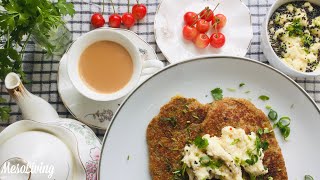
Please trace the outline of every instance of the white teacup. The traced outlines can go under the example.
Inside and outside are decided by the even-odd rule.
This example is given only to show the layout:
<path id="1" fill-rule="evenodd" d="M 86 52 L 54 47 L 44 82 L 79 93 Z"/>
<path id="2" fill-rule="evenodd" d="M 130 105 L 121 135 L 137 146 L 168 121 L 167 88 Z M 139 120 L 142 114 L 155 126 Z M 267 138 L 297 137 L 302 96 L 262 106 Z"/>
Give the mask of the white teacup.
<path id="1" fill-rule="evenodd" d="M 126 95 L 135 88 L 139 81 L 144 64 L 142 61 L 138 48 L 126 37 L 120 33 L 101 28 L 89 32 L 83 35 L 76 40 L 72 45 L 69 50 L 67 54 L 68 55 L 67 66 L 68 74 L 70 78 L 72 83 L 79 92 L 83 95 L 90 99 L 98 101 L 109 101 L 118 99 Z M 80 76 L 79 71 L 79 65 L 80 57 L 83 51 L 89 46 L 94 43 L 98 41 L 102 41 L 104 40 L 113 41 L 123 46 L 129 53 L 131 57 L 133 64 L 133 73 L 130 80 L 124 87 L 117 91 L 113 93 L 101 93 L 97 92 L 92 89 L 84 82 Z M 160 66 L 155 63 L 150 63 L 149 61 L 146 66 Z"/>

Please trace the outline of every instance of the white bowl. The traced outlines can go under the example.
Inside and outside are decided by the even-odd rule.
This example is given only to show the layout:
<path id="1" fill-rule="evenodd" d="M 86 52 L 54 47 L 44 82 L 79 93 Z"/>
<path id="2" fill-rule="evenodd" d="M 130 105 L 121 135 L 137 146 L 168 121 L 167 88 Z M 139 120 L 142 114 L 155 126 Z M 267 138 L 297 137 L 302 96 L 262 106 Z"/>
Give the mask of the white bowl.
<path id="1" fill-rule="evenodd" d="M 277 9 L 282 5 L 291 2 L 299 1 L 297 0 L 276 0 L 274 4 L 270 7 L 269 11 L 266 15 L 265 21 L 262 25 L 261 36 L 261 44 L 263 52 L 265 56 L 268 60 L 270 64 L 286 74 L 290 76 L 297 77 L 312 77 L 319 76 L 320 74 L 320 68 L 313 72 L 301 72 L 294 69 L 285 63 L 274 51 L 271 45 L 270 40 L 268 28 L 268 25 L 270 18 Z M 315 4 L 319 6 L 320 6 L 320 1 L 318 0 L 308 0 L 308 2 Z"/>

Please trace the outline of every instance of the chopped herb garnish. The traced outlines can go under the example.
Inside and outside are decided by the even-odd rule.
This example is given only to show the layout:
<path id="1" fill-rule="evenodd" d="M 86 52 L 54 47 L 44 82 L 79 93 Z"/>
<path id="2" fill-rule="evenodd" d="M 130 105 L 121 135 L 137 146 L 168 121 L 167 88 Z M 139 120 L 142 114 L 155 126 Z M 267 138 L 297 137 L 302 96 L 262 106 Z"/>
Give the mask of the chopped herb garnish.
<path id="1" fill-rule="evenodd" d="M 192 115 L 193 118 L 194 116 L 194 118 L 199 120 L 199 117 L 195 115 Z"/>
<path id="2" fill-rule="evenodd" d="M 314 180 L 314 178 L 313 177 L 309 175 L 305 175 L 304 178 L 304 180 Z"/>
<path id="3" fill-rule="evenodd" d="M 266 109 L 270 110 L 272 107 L 270 105 L 266 105 Z"/>
<path id="4" fill-rule="evenodd" d="M 264 134 L 268 134 L 269 133 L 273 131 L 268 129 L 269 128 L 264 128 Z"/>
<path id="5" fill-rule="evenodd" d="M 242 87 L 246 84 L 242 82 L 242 83 L 239 84 L 239 87 Z"/>
<path id="6" fill-rule="evenodd" d="M 206 156 L 202 156 L 200 159 L 200 162 L 201 166 L 206 167 L 211 167 L 212 169 L 216 169 L 221 167 L 223 163 L 221 160 L 217 160 L 217 161 L 212 160 L 209 156 L 205 155 Z"/>
<path id="7" fill-rule="evenodd" d="M 266 179 L 269 180 L 273 180 L 273 177 L 270 176 Z"/>
<path id="8" fill-rule="evenodd" d="M 292 22 L 292 24 L 288 26 L 286 30 L 289 32 L 289 36 L 299 36 L 303 35 L 304 31 L 303 33 L 303 26 L 300 21 L 300 19 L 294 19 Z"/>
<path id="9" fill-rule="evenodd" d="M 259 136 L 260 134 L 260 136 L 263 135 L 263 131 L 260 127 L 257 132 Z"/>
<path id="10" fill-rule="evenodd" d="M 223 93 L 222 95 L 223 91 L 221 88 L 216 88 L 212 90 L 211 89 L 211 94 L 215 101 L 216 100 L 221 100 L 223 97 Z"/>
<path id="11" fill-rule="evenodd" d="M 277 127 L 279 128 L 281 133 L 285 140 L 287 140 L 288 136 L 289 137 L 291 130 L 289 126 L 291 122 L 291 119 L 289 117 L 285 116 L 283 117 L 282 117 L 275 123 L 273 127 L 275 127 L 273 128 Z"/>
<path id="12" fill-rule="evenodd" d="M 167 121 L 174 127 L 176 127 L 177 123 L 177 121 L 175 117 L 171 117 L 169 118 L 161 118 L 162 121 Z"/>
<path id="13" fill-rule="evenodd" d="M 311 46 L 313 39 L 313 37 L 307 34 L 305 34 L 302 38 L 302 42 L 305 47 L 309 48 Z"/>
<path id="14" fill-rule="evenodd" d="M 194 143 L 199 149 L 203 149 L 207 147 L 209 144 L 208 140 L 204 138 L 200 137 L 202 136 L 197 136 L 194 141 Z"/>
<path id="15" fill-rule="evenodd" d="M 238 138 L 236 139 L 234 139 L 232 143 L 229 145 L 234 145 L 238 143 L 239 141 L 240 143 L 240 139 Z"/>
<path id="16" fill-rule="evenodd" d="M 227 90 L 231 92 L 235 92 L 237 90 L 233 88 L 227 88 Z"/>
<path id="17" fill-rule="evenodd" d="M 254 154 L 250 154 L 249 157 L 250 155 L 250 159 L 245 160 L 246 163 L 250 165 L 254 165 L 258 160 L 258 156 Z"/>
<path id="18" fill-rule="evenodd" d="M 277 120 L 278 116 L 277 112 L 272 109 L 271 108 L 268 114 L 268 118 L 273 121 Z"/>
<path id="19" fill-rule="evenodd" d="M 293 103 L 290 107 L 291 109 L 294 108 L 294 104 Z"/>
<path id="20" fill-rule="evenodd" d="M 268 96 L 262 95 L 258 97 L 260 98 L 259 99 L 263 101 L 266 101 L 270 99 Z"/>
<path id="21" fill-rule="evenodd" d="M 187 166 L 184 162 L 181 168 L 181 169 L 176 170 L 172 172 L 174 176 L 173 179 L 176 180 L 181 180 L 185 179 L 184 176 L 185 178 L 185 174 Z"/>
<path id="22" fill-rule="evenodd" d="M 244 92 L 247 94 L 251 92 L 252 91 L 247 90 L 249 91 Z"/>
<path id="23" fill-rule="evenodd" d="M 128 160 L 130 160 L 130 156 L 128 154 L 127 159 Z"/>

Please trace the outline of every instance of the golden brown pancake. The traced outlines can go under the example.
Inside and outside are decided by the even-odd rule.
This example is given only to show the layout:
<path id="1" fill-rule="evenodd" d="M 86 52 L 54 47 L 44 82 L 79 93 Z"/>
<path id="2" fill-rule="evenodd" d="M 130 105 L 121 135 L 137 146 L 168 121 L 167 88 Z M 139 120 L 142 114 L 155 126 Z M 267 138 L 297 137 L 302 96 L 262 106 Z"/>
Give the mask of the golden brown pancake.
<path id="1" fill-rule="evenodd" d="M 151 175 L 154 180 L 170 180 L 175 178 L 174 172 L 181 169 L 182 164 L 181 162 L 183 149 L 188 142 L 192 142 L 196 136 L 207 134 L 214 136 L 221 136 L 221 129 L 226 126 L 231 126 L 244 129 L 246 133 L 255 132 L 260 128 L 267 128 L 272 129 L 270 122 L 263 112 L 255 107 L 251 102 L 243 99 L 227 98 L 210 104 L 204 105 L 200 103 L 195 99 L 191 99 L 175 96 L 171 101 L 162 107 L 159 114 L 149 123 L 147 130 L 147 139 L 149 154 L 149 167 Z M 268 174 L 261 178 L 266 179 L 270 176 L 275 180 L 284 180 L 288 179 L 284 161 L 274 133 L 274 132 L 262 135 L 262 140 L 268 141 L 269 147 L 265 152 L 263 163 L 269 170 Z M 249 177 L 244 178 L 249 180 Z"/>

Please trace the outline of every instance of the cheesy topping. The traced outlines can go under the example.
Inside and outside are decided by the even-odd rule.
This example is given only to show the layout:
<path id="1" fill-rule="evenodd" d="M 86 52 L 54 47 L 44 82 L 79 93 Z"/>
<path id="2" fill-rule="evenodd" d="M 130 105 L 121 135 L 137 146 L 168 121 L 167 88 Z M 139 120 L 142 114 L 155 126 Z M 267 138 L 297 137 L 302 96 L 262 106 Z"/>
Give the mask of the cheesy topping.
<path id="1" fill-rule="evenodd" d="M 242 174 L 241 167 L 249 174 L 254 177 L 266 174 L 268 171 L 263 165 L 263 159 L 264 155 L 263 150 L 259 146 L 257 150 L 257 142 L 258 138 L 254 131 L 247 135 L 243 129 L 239 128 L 234 128 L 230 126 L 225 126 L 221 132 L 221 137 L 212 137 L 207 134 L 202 137 L 202 140 L 208 143 L 206 147 L 199 148 L 196 144 L 186 145 L 184 149 L 184 156 L 182 160 L 191 171 L 187 171 L 190 177 L 194 177 L 194 180 L 204 180 L 213 178 L 227 180 L 242 180 Z"/>
<path id="2" fill-rule="evenodd" d="M 319 68 L 320 55 L 319 51 L 320 47 L 319 41 L 320 35 L 320 16 L 314 17 L 310 17 L 312 16 L 307 14 L 314 11 L 314 7 L 308 2 L 302 2 L 302 5 L 292 3 L 285 5 L 278 10 L 274 13 L 273 18 L 269 23 L 269 32 L 271 37 L 272 45 L 274 49 L 278 56 L 288 65 L 298 71 L 305 72 L 313 72 Z"/>

